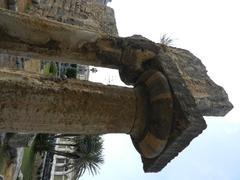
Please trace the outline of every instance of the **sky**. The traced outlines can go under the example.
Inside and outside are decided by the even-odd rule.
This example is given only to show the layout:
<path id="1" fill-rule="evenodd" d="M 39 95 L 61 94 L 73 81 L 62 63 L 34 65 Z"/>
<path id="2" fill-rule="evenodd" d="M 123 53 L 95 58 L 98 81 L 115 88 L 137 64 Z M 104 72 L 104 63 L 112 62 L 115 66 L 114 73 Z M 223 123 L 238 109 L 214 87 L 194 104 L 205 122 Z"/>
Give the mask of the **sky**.
<path id="1" fill-rule="evenodd" d="M 103 136 L 105 140 L 104 144 L 105 164 L 101 167 L 100 174 L 93 177 L 85 174 L 81 179 L 88 180 L 121 180 L 125 179 L 140 180 L 222 180 L 240 180 L 240 143 L 238 143 L 240 136 L 240 107 L 239 103 L 240 99 L 240 87 L 239 83 L 240 73 L 240 55 L 239 51 L 240 35 L 240 0 L 146 0 L 114 0 L 108 5 L 115 9 L 115 13 L 119 35 L 123 37 L 130 36 L 134 34 L 140 34 L 155 42 L 159 42 L 161 35 L 166 34 L 174 40 L 173 46 L 190 50 L 195 55 L 200 58 L 207 68 L 209 76 L 218 84 L 224 87 L 228 94 L 230 100 L 235 108 L 224 117 L 205 117 L 208 127 L 201 135 L 193 140 L 191 144 L 164 168 L 161 172 L 157 173 L 145 174 L 142 169 L 142 163 L 139 155 L 134 148 L 128 135 L 112 134 Z M 91 75 L 91 80 L 101 82 L 121 85 L 117 71 L 112 71 L 105 69 L 99 69 L 98 73 Z"/>

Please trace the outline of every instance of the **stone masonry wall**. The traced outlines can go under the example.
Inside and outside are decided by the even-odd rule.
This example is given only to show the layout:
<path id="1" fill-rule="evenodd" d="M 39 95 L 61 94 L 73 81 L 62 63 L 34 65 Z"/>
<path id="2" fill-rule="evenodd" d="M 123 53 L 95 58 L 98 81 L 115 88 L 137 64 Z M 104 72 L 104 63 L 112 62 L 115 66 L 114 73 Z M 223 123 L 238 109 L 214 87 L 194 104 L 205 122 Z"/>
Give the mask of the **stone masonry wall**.
<path id="1" fill-rule="evenodd" d="M 31 7 L 25 11 L 31 15 L 35 15 L 59 21 L 61 22 L 79 26 L 84 29 L 92 31 L 95 31 L 113 36 L 117 36 L 118 34 L 115 19 L 114 12 L 112 8 L 105 6 L 109 0 L 44 0 L 38 1 L 34 0 Z"/>

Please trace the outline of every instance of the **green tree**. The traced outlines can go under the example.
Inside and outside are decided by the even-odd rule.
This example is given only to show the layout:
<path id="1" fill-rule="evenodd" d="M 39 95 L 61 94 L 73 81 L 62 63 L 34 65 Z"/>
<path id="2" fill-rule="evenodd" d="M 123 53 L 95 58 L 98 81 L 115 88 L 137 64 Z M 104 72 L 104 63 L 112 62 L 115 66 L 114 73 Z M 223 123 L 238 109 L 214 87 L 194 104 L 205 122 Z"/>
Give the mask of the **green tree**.
<path id="1" fill-rule="evenodd" d="M 66 73 L 67 78 L 74 78 L 75 79 L 77 75 L 77 72 L 76 68 L 67 68 Z"/>
<path id="2" fill-rule="evenodd" d="M 94 135 L 74 135 L 76 136 L 68 135 L 63 135 L 51 136 L 40 134 L 37 138 L 36 146 L 35 146 L 38 151 L 45 151 L 68 158 L 70 160 L 62 167 L 65 167 L 67 173 L 74 172 L 75 177 L 76 179 L 83 175 L 87 171 L 93 175 L 97 174 L 99 169 L 101 164 L 102 165 L 104 161 L 102 153 L 103 149 L 103 140 L 100 136 Z M 67 151 L 57 150 L 55 148 L 56 145 L 59 146 L 69 147 Z M 60 137 L 65 140 L 62 142 L 56 143 L 55 139 Z"/>
<path id="3" fill-rule="evenodd" d="M 52 62 L 49 62 L 44 65 L 44 67 L 43 71 L 45 75 L 50 76 L 56 76 L 57 74 L 57 67 L 56 63 L 51 61 Z"/>

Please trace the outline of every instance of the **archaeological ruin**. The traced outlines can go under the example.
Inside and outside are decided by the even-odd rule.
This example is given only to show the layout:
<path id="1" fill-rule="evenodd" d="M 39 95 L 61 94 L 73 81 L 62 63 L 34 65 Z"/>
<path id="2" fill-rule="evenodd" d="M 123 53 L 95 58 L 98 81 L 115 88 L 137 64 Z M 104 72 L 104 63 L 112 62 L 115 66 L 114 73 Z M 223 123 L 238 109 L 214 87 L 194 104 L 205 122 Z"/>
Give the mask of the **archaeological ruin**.
<path id="1" fill-rule="evenodd" d="M 39 133 L 96 134 L 119 133 L 129 134 L 136 149 L 141 155 L 143 166 L 145 172 L 158 172 L 163 168 L 184 149 L 207 127 L 203 116 L 224 116 L 231 110 L 232 106 L 224 89 L 213 82 L 208 75 L 205 67 L 197 57 L 187 50 L 153 42 L 139 35 L 123 38 L 118 36 L 113 9 L 107 6 L 108 1 L 94 0 L 46 0 L 18 1 L 9 4 L 10 1 L 1 1 L 0 16 L 0 54 L 36 60 L 46 60 L 104 67 L 118 69 L 121 79 L 125 84 L 134 86 L 130 88 L 113 86 L 106 86 L 102 84 L 85 81 L 45 77 L 38 73 L 24 71 L 7 68 L 0 69 L 0 132 L 25 133 Z"/>

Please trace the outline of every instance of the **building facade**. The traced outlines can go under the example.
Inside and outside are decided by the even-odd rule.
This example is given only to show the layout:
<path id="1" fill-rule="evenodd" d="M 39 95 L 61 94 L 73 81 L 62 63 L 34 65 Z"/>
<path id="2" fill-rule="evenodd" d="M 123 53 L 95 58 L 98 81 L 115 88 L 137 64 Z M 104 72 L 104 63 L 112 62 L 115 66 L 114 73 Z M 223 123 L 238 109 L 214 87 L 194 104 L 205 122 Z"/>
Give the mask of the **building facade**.
<path id="1" fill-rule="evenodd" d="M 65 165 L 70 161 L 72 160 L 63 156 L 55 155 L 53 157 L 53 162 L 51 171 L 50 180 L 73 180 L 74 176 L 74 170 L 73 172 L 69 172 L 69 171 Z M 72 149 L 68 146 L 58 146 L 58 144 L 55 148 L 56 151 L 61 151 L 70 152 L 71 150 Z M 65 141 L 65 139 L 63 138 L 57 138 L 57 140 L 56 142 L 60 144 L 61 143 L 69 143 L 69 141 Z"/>

